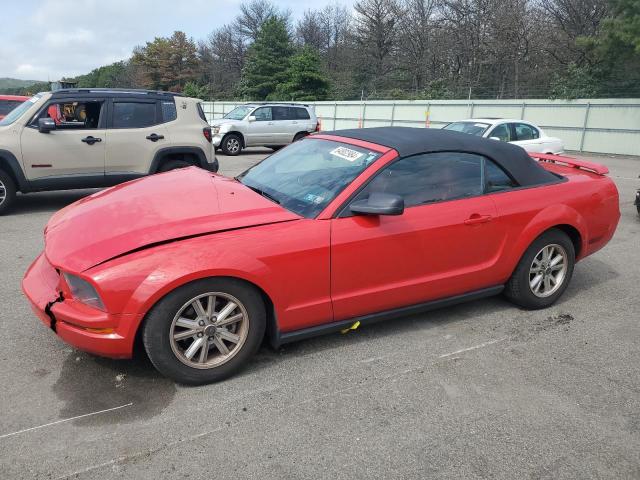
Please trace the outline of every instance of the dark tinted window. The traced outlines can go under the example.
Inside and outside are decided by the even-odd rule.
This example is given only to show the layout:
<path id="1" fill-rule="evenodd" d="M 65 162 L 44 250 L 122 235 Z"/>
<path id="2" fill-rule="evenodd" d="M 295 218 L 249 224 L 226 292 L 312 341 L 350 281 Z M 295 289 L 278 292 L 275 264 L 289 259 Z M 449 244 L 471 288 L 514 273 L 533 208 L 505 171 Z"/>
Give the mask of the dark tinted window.
<path id="1" fill-rule="evenodd" d="M 21 101 L 7 100 L 0 100 L 0 115 L 6 115 L 10 112 L 16 107 L 22 103 Z"/>
<path id="2" fill-rule="evenodd" d="M 161 101 L 162 113 L 162 122 L 169 122 L 177 119 L 177 114 L 175 102 L 171 101 Z"/>
<path id="3" fill-rule="evenodd" d="M 205 121 L 207 121 L 207 119 L 201 103 L 198 103 L 197 106 L 198 113 L 201 119 Z"/>
<path id="4" fill-rule="evenodd" d="M 257 122 L 258 121 L 271 121 L 272 119 L 272 108 L 270 107 L 262 107 L 257 109 L 253 112 L 253 116 L 255 116 Z"/>
<path id="5" fill-rule="evenodd" d="M 485 159 L 485 174 L 486 192 L 493 192 L 505 190 L 518 186 L 499 166 L 490 160 Z"/>
<path id="6" fill-rule="evenodd" d="M 291 109 L 295 112 L 294 113 L 293 118 L 303 120 L 310 119 L 310 116 L 308 112 L 305 108 L 297 108 L 299 107 Z"/>
<path id="7" fill-rule="evenodd" d="M 407 207 L 474 196 L 483 194 L 482 173 L 483 157 L 478 155 L 453 152 L 440 153 L 422 154 L 398 160 L 382 170 L 357 197 L 357 199 L 367 198 L 371 192 L 379 192 L 396 194 L 402 196 Z"/>
<path id="8" fill-rule="evenodd" d="M 521 123 L 514 124 L 516 136 L 516 140 L 520 141 L 525 140 L 539 139 L 539 134 L 538 130 L 530 125 Z"/>
<path id="9" fill-rule="evenodd" d="M 112 128 L 140 128 L 150 126 L 156 124 L 156 103 L 122 102 L 115 102 L 113 105 L 113 115 Z"/>
<path id="10" fill-rule="evenodd" d="M 49 103 L 40 113 L 36 119 L 30 124 L 37 127 L 39 118 L 51 118 L 55 123 L 57 129 L 95 129 L 98 127 L 101 113 L 103 107 L 103 103 L 98 101 L 63 101 Z"/>
<path id="11" fill-rule="evenodd" d="M 292 108 L 286 107 L 272 107 L 273 116 L 273 120 L 289 120 L 294 119 Z"/>

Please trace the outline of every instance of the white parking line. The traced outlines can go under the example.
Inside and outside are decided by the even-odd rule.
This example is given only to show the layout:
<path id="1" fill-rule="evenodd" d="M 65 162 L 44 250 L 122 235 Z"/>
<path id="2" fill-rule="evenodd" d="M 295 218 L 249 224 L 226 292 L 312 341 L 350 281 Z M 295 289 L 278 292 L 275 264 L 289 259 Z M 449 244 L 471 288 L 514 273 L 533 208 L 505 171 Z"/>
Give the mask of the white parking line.
<path id="1" fill-rule="evenodd" d="M 0 435 L 0 439 L 2 439 L 16 435 L 39 429 L 74 420 L 104 413 L 128 407 L 133 405 L 133 402 L 127 404 L 107 409 L 89 413 L 45 424 L 29 428 L 6 434 Z"/>
<path id="2" fill-rule="evenodd" d="M 502 338 L 489 341 L 470 347 L 459 350 L 453 352 L 440 355 L 439 358 L 444 358 L 465 352 L 478 349 L 506 340 L 509 337 L 502 337 Z"/>

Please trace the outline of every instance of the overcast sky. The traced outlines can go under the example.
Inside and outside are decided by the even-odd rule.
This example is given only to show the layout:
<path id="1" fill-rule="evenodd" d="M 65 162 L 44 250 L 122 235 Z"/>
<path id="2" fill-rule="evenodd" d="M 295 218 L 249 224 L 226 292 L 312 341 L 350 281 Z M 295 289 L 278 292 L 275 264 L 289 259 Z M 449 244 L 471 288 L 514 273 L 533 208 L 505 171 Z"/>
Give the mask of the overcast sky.
<path id="1" fill-rule="evenodd" d="M 64 76 L 73 76 L 86 73 L 97 67 L 128 58 L 136 45 L 141 45 L 157 36 L 168 36 L 175 30 L 181 30 L 196 40 L 205 38 L 213 29 L 231 21 L 237 15 L 241 0 L 37 0 L 4 1 L 0 2 L 2 22 L 2 39 L 0 43 L 0 76 L 32 80 L 56 80 Z M 299 18 L 306 9 L 321 7 L 330 3 L 352 4 L 350 0 L 317 0 L 313 1 L 279 0 L 273 2 L 282 8 L 290 9 L 294 18 Z"/>

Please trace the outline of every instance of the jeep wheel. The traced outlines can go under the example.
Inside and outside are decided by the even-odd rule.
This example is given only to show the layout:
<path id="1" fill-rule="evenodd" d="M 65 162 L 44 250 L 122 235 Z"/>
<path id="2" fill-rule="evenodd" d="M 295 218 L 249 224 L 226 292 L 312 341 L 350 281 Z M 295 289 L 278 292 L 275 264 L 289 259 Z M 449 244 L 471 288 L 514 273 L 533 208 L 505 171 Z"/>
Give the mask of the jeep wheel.
<path id="1" fill-rule="evenodd" d="M 237 156 L 241 152 L 242 148 L 242 140 L 240 136 L 235 134 L 227 134 L 224 138 L 221 144 L 221 147 L 225 155 L 232 156 Z"/>
<path id="2" fill-rule="evenodd" d="M 299 140 L 304 138 L 309 135 L 308 133 L 304 132 L 300 132 L 296 134 L 293 140 L 293 142 L 295 142 Z"/>
<path id="3" fill-rule="evenodd" d="M 4 171 L 0 170 L 0 215 L 4 214 L 8 210 L 15 199 L 16 193 L 16 188 L 14 183 L 12 179 Z"/>

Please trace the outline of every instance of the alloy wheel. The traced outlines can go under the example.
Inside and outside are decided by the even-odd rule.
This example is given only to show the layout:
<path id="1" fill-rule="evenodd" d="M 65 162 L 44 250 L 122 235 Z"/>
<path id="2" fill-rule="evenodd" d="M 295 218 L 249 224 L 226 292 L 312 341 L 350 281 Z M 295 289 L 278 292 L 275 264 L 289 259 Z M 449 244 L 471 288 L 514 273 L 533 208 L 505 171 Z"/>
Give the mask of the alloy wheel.
<path id="1" fill-rule="evenodd" d="M 230 153 L 237 153 L 240 149 L 240 142 L 235 138 L 229 138 L 226 143 L 227 149 Z"/>
<path id="2" fill-rule="evenodd" d="M 227 362 L 240 351 L 247 338 L 249 327 L 249 318 L 246 308 L 238 299 L 226 293 L 220 292 L 212 292 L 199 295 L 185 303 L 174 317 L 170 329 L 170 340 L 172 351 L 181 362 L 190 367 L 200 369 L 208 369 L 217 367 Z"/>
<path id="3" fill-rule="evenodd" d="M 529 285 L 531 290 L 534 295 L 540 298 L 548 297 L 554 294 L 562 285 L 566 276 L 569 266 L 568 255 L 565 249 L 561 245 L 555 244 L 551 244 L 542 248 L 535 256 L 530 267 L 529 274 Z"/>
<path id="4" fill-rule="evenodd" d="M 7 195 L 7 191 L 6 187 L 2 181 L 1 179 L 0 182 L 0 205 L 2 205 L 6 199 Z"/>

